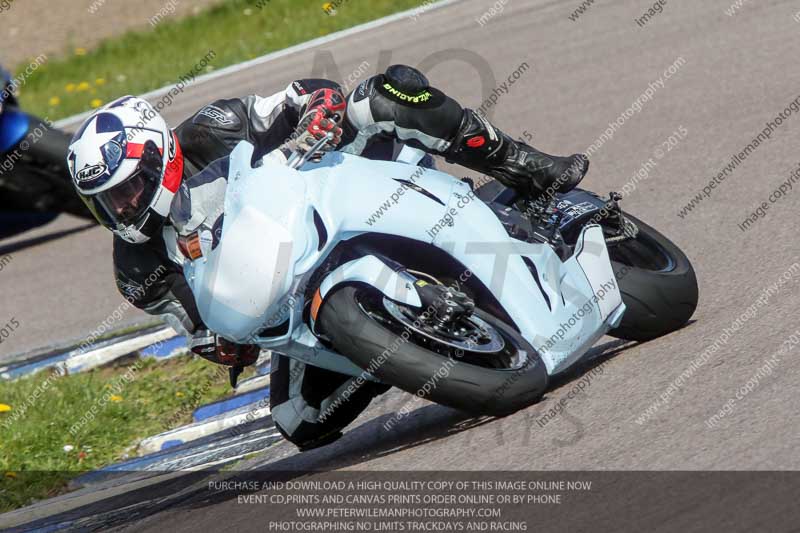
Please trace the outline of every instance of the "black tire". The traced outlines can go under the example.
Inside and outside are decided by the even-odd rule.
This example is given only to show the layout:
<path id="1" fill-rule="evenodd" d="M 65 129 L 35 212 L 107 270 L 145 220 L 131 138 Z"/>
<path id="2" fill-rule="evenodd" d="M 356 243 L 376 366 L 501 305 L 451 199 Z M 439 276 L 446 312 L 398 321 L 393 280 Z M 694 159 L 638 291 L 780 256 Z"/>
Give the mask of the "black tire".
<path id="1" fill-rule="evenodd" d="M 415 344 L 410 340 L 401 344 L 381 362 L 381 354 L 399 339 L 398 335 L 373 319 L 359 304 L 357 296 L 359 290 L 375 290 L 361 286 L 347 285 L 338 289 L 326 299 L 320 312 L 319 326 L 339 352 L 363 369 L 368 369 L 373 362 L 378 368 L 371 373 L 383 382 L 415 394 L 450 360 L 444 356 Z M 475 314 L 495 328 L 507 342 L 513 343 L 514 349 L 527 351 L 529 359 L 518 370 L 492 368 L 461 362 L 451 366 L 447 375 L 437 381 L 425 396 L 429 400 L 476 415 L 504 416 L 539 401 L 547 386 L 548 378 L 544 364 L 534 349 L 515 330 L 493 316 L 476 309 Z"/>
<path id="2" fill-rule="evenodd" d="M 60 166 L 67 172 L 66 163 L 66 159 L 71 139 L 71 135 L 58 129 L 49 128 L 45 123 L 31 116 L 31 131 L 37 128 L 44 132 L 41 137 L 31 144 L 30 149 L 31 154 L 38 160 L 47 165 Z M 69 180 L 68 174 L 66 179 Z"/>
<path id="3" fill-rule="evenodd" d="M 639 228 L 638 244 L 648 245 L 651 249 L 650 262 L 643 257 L 638 261 L 620 257 L 620 252 L 627 245 L 610 245 L 609 250 L 613 268 L 619 282 L 623 301 L 628 307 L 619 327 L 609 332 L 611 336 L 622 339 L 644 342 L 667 334 L 683 327 L 691 318 L 697 306 L 699 296 L 696 275 L 688 258 L 681 249 L 656 230 L 635 217 L 626 213 L 626 217 L 633 221 Z M 507 205 L 507 199 L 513 196 L 509 189 L 496 181 L 490 181 L 477 189 L 476 194 L 486 202 L 496 201 Z M 656 260 L 658 255 L 668 259 L 660 263 Z"/>
<path id="4" fill-rule="evenodd" d="M 679 329 L 688 323 L 697 307 L 699 295 L 696 275 L 688 258 L 682 250 L 658 231 L 628 213 L 624 215 L 638 226 L 639 234 L 635 240 L 609 246 L 611 260 L 627 310 L 623 316 L 620 326 L 609 332 L 612 337 L 642 342 L 657 338 Z M 651 250 L 648 258 L 646 250 Z"/>
<path id="5" fill-rule="evenodd" d="M 82 218 L 96 220 L 76 192 L 72 184 L 66 161 L 71 135 L 61 130 L 50 128 L 43 122 L 31 116 L 30 132 L 38 128 L 44 132 L 36 141 L 31 143 L 26 157 L 29 161 L 29 167 L 36 170 L 37 175 L 49 183 L 52 190 L 46 193 L 47 197 L 36 198 L 36 201 L 45 205 L 50 209 L 71 214 Z"/>

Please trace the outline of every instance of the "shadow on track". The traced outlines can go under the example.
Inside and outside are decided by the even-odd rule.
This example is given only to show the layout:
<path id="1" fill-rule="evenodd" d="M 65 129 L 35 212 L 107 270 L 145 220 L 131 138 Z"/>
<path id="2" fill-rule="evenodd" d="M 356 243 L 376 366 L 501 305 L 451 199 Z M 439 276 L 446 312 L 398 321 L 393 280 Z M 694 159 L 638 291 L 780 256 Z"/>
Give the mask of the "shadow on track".
<path id="1" fill-rule="evenodd" d="M 0 245 L 0 255 L 10 254 L 26 248 L 55 240 L 96 227 L 95 223 L 87 223 L 76 227 L 58 231 L 35 237 L 18 241 L 5 245 Z M 53 220 L 58 214 L 52 215 L 48 214 L 39 216 L 40 215 L 31 215 L 30 219 L 27 219 L 27 223 L 18 221 L 17 225 L 7 225 L 6 217 L 14 219 L 5 214 L 0 216 L 0 241 L 7 238 L 44 225 Z"/>
<path id="2" fill-rule="evenodd" d="M 256 477 L 261 481 L 289 481 L 315 472 L 320 473 L 352 467 L 377 459 L 429 444 L 479 427 L 502 422 L 505 418 L 484 416 L 476 417 L 436 404 L 426 404 L 411 411 L 389 431 L 383 427 L 412 397 L 406 394 L 382 396 L 373 401 L 370 410 L 391 411 L 373 418 L 346 432 L 342 438 L 331 445 L 301 453 L 292 453 L 292 447 L 288 442 L 277 445 L 273 453 L 291 453 L 286 457 L 260 465 L 248 465 L 254 470 L 240 471 L 230 471 L 230 477 L 225 477 L 226 481 L 245 481 Z M 629 341 L 613 340 L 592 348 L 586 362 L 553 381 L 551 388 L 558 388 L 578 379 L 587 372 L 611 359 L 637 343 Z M 204 490 L 201 497 L 188 497 L 175 506 L 189 509 L 198 509 L 219 504 L 230 500 L 247 491 L 224 491 L 211 494 Z M 538 412 L 546 407 L 547 394 L 542 402 L 530 407 Z M 498 438 L 502 439 L 502 429 L 498 427 Z"/>
<path id="3" fill-rule="evenodd" d="M 60 215 L 56 213 L 25 212 L 6 212 L 0 213 L 0 240 L 8 238 L 22 233 L 31 229 L 43 226 L 49 223 Z"/>

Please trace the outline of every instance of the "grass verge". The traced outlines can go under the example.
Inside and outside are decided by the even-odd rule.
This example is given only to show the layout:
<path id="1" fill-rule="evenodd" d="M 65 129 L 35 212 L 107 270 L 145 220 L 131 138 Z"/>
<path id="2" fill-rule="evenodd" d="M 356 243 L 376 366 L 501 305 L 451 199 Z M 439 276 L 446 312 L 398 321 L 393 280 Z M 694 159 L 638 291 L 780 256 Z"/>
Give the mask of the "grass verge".
<path id="1" fill-rule="evenodd" d="M 196 15 L 178 20 L 164 20 L 152 29 L 136 31 L 105 41 L 93 50 L 76 49 L 67 57 L 51 59 L 32 73 L 20 90 L 21 104 L 29 112 L 54 120 L 97 107 L 123 94 L 139 94 L 177 82 L 180 77 L 190 73 L 199 75 L 387 15 L 420 6 L 422 0 L 339 0 L 333 3 L 313 0 L 227 0 Z M 203 61 L 211 51 L 214 56 L 208 61 Z M 202 67 L 197 73 L 195 67 L 202 61 Z"/>
<path id="2" fill-rule="evenodd" d="M 0 382 L 0 510 L 0 514 L 64 491 L 69 480 L 87 471 L 102 467 L 135 455 L 132 448 L 142 439 L 190 422 L 194 408 L 226 396 L 230 391 L 225 369 L 198 358 L 182 357 L 162 362 L 152 359 L 129 359 L 113 366 L 79 374 L 57 377 L 42 373 L 12 382 Z M 250 370 L 243 378 L 253 374 Z"/>

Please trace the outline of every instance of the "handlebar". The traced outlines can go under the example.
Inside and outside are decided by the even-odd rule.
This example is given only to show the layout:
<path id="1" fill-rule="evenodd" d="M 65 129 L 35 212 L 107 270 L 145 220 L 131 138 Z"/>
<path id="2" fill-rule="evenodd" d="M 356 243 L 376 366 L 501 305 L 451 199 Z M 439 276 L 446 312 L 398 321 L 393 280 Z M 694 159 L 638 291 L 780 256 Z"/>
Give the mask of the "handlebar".
<path id="1" fill-rule="evenodd" d="M 334 135 L 332 132 L 328 132 L 325 137 L 318 140 L 309 150 L 304 153 L 297 151 L 294 152 L 289 159 L 287 165 L 291 168 L 296 169 L 300 167 L 313 157 L 319 152 L 321 152 L 323 146 L 334 139 Z"/>

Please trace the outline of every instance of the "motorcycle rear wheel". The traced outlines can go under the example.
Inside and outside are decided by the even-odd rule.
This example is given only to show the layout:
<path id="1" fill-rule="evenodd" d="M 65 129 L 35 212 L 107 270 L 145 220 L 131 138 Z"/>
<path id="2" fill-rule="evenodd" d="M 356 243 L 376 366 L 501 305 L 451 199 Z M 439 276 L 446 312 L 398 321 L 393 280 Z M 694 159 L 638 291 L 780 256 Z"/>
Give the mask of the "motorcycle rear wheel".
<path id="1" fill-rule="evenodd" d="M 0 193 L 3 198 L 2 208 L 6 210 L 49 212 L 59 213 L 63 212 L 94 221 L 94 217 L 79 197 L 72 184 L 67 166 L 66 159 L 71 136 L 65 132 L 50 127 L 41 120 L 31 116 L 26 140 L 32 138 L 36 134 L 35 140 L 28 140 L 27 148 L 23 150 L 19 144 L 13 149 L 20 154 L 14 166 L 5 178 L 5 183 Z"/>
<path id="2" fill-rule="evenodd" d="M 620 325 L 609 333 L 612 337 L 643 342 L 657 338 L 679 329 L 689 322 L 698 305 L 699 293 L 696 275 L 689 259 L 681 249 L 662 234 L 642 221 L 626 213 L 626 217 L 638 227 L 638 235 L 633 239 L 609 245 L 609 253 L 613 268 L 618 281 L 623 301 L 627 308 Z"/>
<path id="3" fill-rule="evenodd" d="M 608 245 L 613 269 L 618 280 L 623 300 L 627 308 L 620 325 L 608 334 L 617 338 L 642 342 L 657 338 L 677 330 L 688 323 L 697 307 L 699 295 L 696 275 L 690 261 L 684 252 L 664 235 L 632 215 L 625 213 L 625 217 L 639 227 L 639 233 L 635 239 Z M 508 206 L 508 198 L 513 196 L 506 187 L 495 181 L 491 181 L 475 191 L 483 201 L 497 201 Z M 611 236 L 617 233 L 617 228 L 609 228 L 609 221 L 601 221 L 604 228 Z"/>

